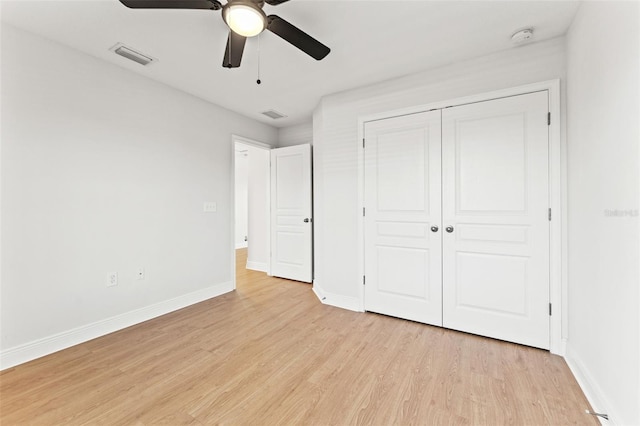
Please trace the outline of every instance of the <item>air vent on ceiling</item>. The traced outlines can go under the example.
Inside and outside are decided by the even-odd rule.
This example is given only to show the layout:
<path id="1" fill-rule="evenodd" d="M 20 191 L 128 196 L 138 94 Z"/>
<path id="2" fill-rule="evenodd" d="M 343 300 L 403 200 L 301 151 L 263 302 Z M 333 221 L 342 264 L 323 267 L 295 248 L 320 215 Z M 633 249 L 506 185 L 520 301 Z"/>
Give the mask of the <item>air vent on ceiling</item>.
<path id="1" fill-rule="evenodd" d="M 270 110 L 262 112 L 262 114 L 270 118 L 275 120 L 287 117 L 287 116 L 281 113 L 274 110 Z"/>
<path id="2" fill-rule="evenodd" d="M 119 43 L 109 49 L 119 55 L 123 57 L 145 66 L 158 60 L 146 54 L 144 54 L 138 51 L 121 43 Z"/>

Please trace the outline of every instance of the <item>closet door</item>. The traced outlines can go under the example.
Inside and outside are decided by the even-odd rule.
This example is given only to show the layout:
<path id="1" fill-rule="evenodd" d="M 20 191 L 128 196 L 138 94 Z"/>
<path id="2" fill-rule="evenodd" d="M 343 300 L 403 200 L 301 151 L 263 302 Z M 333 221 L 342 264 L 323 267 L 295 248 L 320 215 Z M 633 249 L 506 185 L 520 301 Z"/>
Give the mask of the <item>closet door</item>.
<path id="1" fill-rule="evenodd" d="M 549 221 L 547 91 L 444 109 L 442 113 L 443 221 L 443 325 L 449 328 L 542 348 L 549 349 Z"/>
<path id="2" fill-rule="evenodd" d="M 433 111 L 365 123 L 364 173 L 365 187 L 365 278 L 365 309 L 371 311 L 440 326 L 442 321 L 441 298 L 441 180 L 441 124 L 440 111 Z"/>

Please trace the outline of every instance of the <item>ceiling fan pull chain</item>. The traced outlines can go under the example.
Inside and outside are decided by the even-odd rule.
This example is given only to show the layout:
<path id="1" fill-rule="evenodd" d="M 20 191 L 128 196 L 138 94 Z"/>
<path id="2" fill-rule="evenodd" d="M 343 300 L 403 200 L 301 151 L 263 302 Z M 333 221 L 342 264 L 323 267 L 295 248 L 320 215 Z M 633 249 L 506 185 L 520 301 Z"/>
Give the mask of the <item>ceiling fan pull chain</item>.
<path id="1" fill-rule="evenodd" d="M 258 37 L 258 55 L 257 75 L 257 79 L 256 83 L 259 85 L 261 84 L 260 73 L 260 51 L 261 37 L 261 33 Z"/>

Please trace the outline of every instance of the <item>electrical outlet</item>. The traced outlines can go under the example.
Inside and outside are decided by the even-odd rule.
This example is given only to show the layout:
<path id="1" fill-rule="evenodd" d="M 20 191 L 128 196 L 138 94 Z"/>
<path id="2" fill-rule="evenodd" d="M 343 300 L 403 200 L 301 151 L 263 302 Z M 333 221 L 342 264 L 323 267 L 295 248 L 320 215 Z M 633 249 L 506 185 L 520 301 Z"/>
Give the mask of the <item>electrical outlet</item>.
<path id="1" fill-rule="evenodd" d="M 216 212 L 217 210 L 217 203 L 215 202 L 204 202 L 203 207 L 203 211 L 206 212 Z"/>
<path id="2" fill-rule="evenodd" d="M 136 272 L 136 279 L 139 280 L 144 280 L 145 278 L 145 272 L 144 267 L 139 267 Z"/>
<path id="3" fill-rule="evenodd" d="M 110 272 L 107 278 L 107 287 L 117 286 L 118 284 L 118 273 L 116 272 Z"/>

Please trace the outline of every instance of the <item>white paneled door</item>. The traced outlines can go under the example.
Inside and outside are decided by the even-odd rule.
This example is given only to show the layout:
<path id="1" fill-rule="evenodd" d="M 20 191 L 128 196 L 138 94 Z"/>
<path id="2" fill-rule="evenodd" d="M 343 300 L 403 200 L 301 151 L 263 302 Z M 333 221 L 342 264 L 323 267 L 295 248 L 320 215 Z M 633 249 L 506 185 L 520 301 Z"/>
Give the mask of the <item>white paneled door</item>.
<path id="1" fill-rule="evenodd" d="M 441 216 L 441 122 L 439 110 L 376 121 L 365 124 L 365 241 L 365 306 L 367 310 L 436 325 L 442 325 L 441 304 Z"/>
<path id="2" fill-rule="evenodd" d="M 365 188 L 365 309 L 371 311 L 542 348 L 549 349 L 549 272 L 548 93 L 544 91 L 365 123 Z"/>
<path id="3" fill-rule="evenodd" d="M 542 348 L 549 349 L 549 220 L 548 157 L 548 95 L 545 91 L 444 109 L 442 113 L 443 133 L 443 254 L 443 326 L 450 328 Z"/>
<path id="4" fill-rule="evenodd" d="M 312 282 L 312 241 L 311 146 L 307 144 L 271 150 L 271 275 L 304 282 Z"/>

